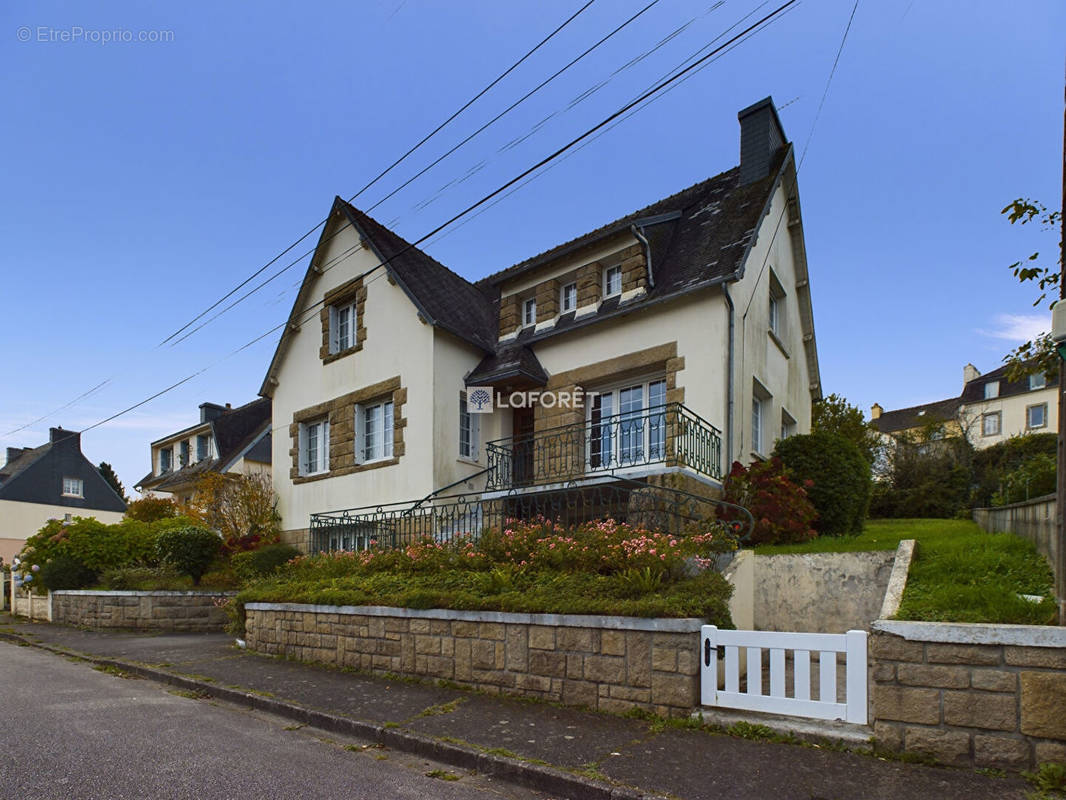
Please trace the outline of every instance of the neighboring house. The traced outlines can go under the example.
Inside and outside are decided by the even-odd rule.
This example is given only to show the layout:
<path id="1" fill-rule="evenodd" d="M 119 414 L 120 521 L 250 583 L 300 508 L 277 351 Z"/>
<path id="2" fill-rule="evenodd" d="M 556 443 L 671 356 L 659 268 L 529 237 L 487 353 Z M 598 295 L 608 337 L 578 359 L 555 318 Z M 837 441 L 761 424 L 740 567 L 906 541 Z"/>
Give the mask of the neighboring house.
<path id="1" fill-rule="evenodd" d="M 821 391 L 793 149 L 768 98 L 740 112 L 741 165 L 475 283 L 469 282 L 337 197 L 259 394 L 273 401 L 274 439 L 273 472 L 286 539 L 311 549 L 358 547 L 454 491 L 466 491 L 464 518 L 445 530 L 433 522 L 436 536 L 477 529 L 498 498 L 556 490 L 578 495 L 584 486 L 670 483 L 697 494 L 718 496 L 728 463 L 765 457 L 780 437 L 809 431 L 811 407 Z M 533 407 L 519 407 L 518 391 L 554 393 Z M 467 409 L 468 391 L 473 399 L 498 405 L 490 415 Z M 561 407 L 562 399 L 588 392 L 581 407 Z M 327 513 L 369 505 L 384 506 L 380 512 Z"/>
<path id="2" fill-rule="evenodd" d="M 271 474 L 271 403 L 269 399 L 261 398 L 237 408 L 209 403 L 200 404 L 200 423 L 159 439 L 151 444 L 152 471 L 136 484 L 138 491 L 155 495 L 166 494 L 181 502 L 189 502 L 198 480 L 210 472 L 250 474 Z"/>
<path id="3" fill-rule="evenodd" d="M 48 443 L 35 448 L 7 448 L 5 465 L 0 468 L 0 556 L 8 565 L 21 548 L 25 541 L 51 519 L 63 519 L 74 516 L 92 517 L 109 524 L 122 520 L 126 507 L 125 501 L 101 475 L 97 469 L 81 452 L 80 433 L 51 427 Z"/>
<path id="4" fill-rule="evenodd" d="M 963 369 L 964 385 L 958 397 L 904 409 L 885 411 L 876 403 L 871 410 L 871 421 L 881 433 L 897 437 L 903 434 L 919 435 L 923 433 L 932 434 L 935 438 L 965 435 L 976 448 L 983 449 L 1013 436 L 1031 433 L 1057 433 L 1057 378 L 1048 379 L 1040 373 L 1015 381 L 1007 380 L 1006 365 L 983 375 L 970 363 Z"/>

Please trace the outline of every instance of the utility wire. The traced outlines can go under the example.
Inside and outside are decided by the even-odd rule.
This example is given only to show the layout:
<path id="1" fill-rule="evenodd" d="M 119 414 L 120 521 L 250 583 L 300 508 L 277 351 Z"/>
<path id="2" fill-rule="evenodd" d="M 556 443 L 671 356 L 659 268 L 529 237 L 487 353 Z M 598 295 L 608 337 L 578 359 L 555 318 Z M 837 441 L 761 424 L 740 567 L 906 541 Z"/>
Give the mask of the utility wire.
<path id="1" fill-rule="evenodd" d="M 592 5 L 595 0 L 588 0 L 585 4 L 561 24 L 445 120 L 356 192 L 347 202 L 352 202 L 400 164 L 518 67 Z M 328 220 L 322 220 L 284 250 L 210 306 L 180 328 L 161 341 L 157 347 L 169 342 L 242 288 L 292 250 L 324 224 Z"/>
<path id="2" fill-rule="evenodd" d="M 552 153 L 418 239 L 402 248 L 395 254 L 362 273 L 358 278 L 365 278 L 465 216 L 500 195 L 525 178 L 556 159 L 646 100 L 662 91 L 704 63 L 796 4 L 799 0 L 788 0 L 777 8 L 699 59 L 653 87 Z M 186 383 L 219 363 L 239 353 L 290 324 L 300 325 L 311 320 L 313 312 L 324 304 L 324 299 L 312 304 L 304 310 L 309 314 L 301 323 L 292 318 L 301 316 L 298 311 L 284 322 L 256 337 L 212 364 L 198 370 L 172 385 L 129 407 L 83 429 L 81 433 L 91 430 L 134 410 Z"/>

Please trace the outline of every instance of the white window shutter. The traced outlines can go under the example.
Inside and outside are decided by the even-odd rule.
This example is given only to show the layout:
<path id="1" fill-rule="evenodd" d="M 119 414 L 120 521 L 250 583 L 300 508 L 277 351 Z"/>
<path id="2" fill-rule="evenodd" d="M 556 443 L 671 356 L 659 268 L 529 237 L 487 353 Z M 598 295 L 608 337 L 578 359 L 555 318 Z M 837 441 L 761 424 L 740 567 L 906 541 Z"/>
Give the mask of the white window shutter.
<path id="1" fill-rule="evenodd" d="M 394 409 L 393 402 L 389 401 L 383 404 L 383 413 L 382 436 L 383 437 L 382 448 L 383 457 L 391 458 L 393 455 L 393 445 Z"/>
<path id="2" fill-rule="evenodd" d="M 355 434 L 354 449 L 355 463 L 360 464 L 364 463 L 365 433 L 365 415 L 363 407 L 359 404 L 355 404 L 354 409 L 354 426 Z"/>
<path id="3" fill-rule="evenodd" d="M 299 426 L 297 447 L 298 451 L 298 474 L 303 475 L 307 473 L 307 427 L 305 423 L 300 423 Z"/>
<path id="4" fill-rule="evenodd" d="M 474 461 L 479 459 L 480 431 L 480 414 L 470 414 L 470 449 L 471 457 Z"/>
<path id="5" fill-rule="evenodd" d="M 324 471 L 328 471 L 330 467 L 329 453 L 330 449 L 330 444 L 329 423 L 328 418 L 322 422 L 320 453 L 321 452 L 320 470 Z"/>
<path id="6" fill-rule="evenodd" d="M 329 320 L 329 348 L 331 353 L 335 353 L 339 352 L 338 330 L 337 309 L 331 305 L 328 310 Z"/>

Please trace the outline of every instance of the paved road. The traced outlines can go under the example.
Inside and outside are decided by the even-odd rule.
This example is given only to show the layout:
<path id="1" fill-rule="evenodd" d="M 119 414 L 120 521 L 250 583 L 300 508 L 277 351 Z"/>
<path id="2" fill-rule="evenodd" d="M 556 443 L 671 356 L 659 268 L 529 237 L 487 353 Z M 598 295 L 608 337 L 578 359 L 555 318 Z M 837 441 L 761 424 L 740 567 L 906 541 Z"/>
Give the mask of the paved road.
<path id="1" fill-rule="evenodd" d="M 362 749 L 360 743 L 307 729 L 289 730 L 289 721 L 176 694 L 152 682 L 120 677 L 31 648 L 0 641 L 0 718 L 3 732 L 0 744 L 0 797 L 22 800 L 193 800 L 277 798 L 330 798 L 478 800 L 530 800 L 544 796 L 428 761 L 381 749 Z M 425 775 L 438 769 L 461 778 L 451 781 Z"/>

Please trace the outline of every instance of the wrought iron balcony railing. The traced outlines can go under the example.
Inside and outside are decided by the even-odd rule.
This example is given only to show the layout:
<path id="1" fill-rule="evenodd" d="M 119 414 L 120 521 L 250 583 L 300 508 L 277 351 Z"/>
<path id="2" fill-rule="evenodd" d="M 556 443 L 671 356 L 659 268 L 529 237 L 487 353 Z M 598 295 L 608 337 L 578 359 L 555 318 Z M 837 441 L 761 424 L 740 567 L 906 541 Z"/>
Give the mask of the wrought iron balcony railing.
<path id="1" fill-rule="evenodd" d="M 565 486 L 560 488 L 490 495 L 486 498 L 460 495 L 435 497 L 432 502 L 416 501 L 312 514 L 307 549 L 311 553 L 342 550 L 363 550 L 372 546 L 400 547 L 427 539 L 444 542 L 460 538 L 477 539 L 485 529 L 499 529 L 509 520 L 543 517 L 564 525 L 575 525 L 590 521 L 611 518 L 650 530 L 682 535 L 691 523 L 708 523 L 719 519 L 737 521 L 733 529 L 744 539 L 751 529 L 753 519 L 747 510 L 712 498 L 702 497 L 678 489 L 656 486 L 623 478 L 616 481 Z"/>
<path id="2" fill-rule="evenodd" d="M 721 478 L 721 431 L 680 403 L 669 403 L 645 409 L 606 416 L 593 416 L 585 421 L 493 441 L 486 444 L 489 490 L 509 489 L 570 481 L 589 476 L 626 472 L 640 472 L 639 467 L 653 465 L 684 466 L 715 479 Z"/>

